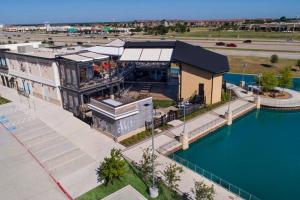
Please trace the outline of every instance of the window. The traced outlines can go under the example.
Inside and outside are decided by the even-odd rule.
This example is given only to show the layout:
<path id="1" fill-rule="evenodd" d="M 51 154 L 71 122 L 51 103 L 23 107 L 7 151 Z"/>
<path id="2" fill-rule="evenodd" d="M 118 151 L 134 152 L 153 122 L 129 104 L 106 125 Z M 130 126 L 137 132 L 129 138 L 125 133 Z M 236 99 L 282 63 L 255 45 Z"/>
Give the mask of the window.
<path id="1" fill-rule="evenodd" d="M 76 71 L 74 70 L 72 70 L 72 74 L 73 84 L 76 85 L 77 85 L 77 78 Z"/>
<path id="2" fill-rule="evenodd" d="M 71 83 L 71 73 L 70 69 L 66 69 L 67 81 L 67 83 Z"/>

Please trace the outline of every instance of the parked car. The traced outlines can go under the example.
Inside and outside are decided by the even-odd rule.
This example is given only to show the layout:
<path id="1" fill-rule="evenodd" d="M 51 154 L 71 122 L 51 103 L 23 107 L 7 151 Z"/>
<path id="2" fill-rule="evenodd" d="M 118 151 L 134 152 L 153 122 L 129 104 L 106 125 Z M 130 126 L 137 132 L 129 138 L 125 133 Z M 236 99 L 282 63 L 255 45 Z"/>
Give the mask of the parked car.
<path id="1" fill-rule="evenodd" d="M 246 40 L 243 42 L 248 44 L 252 43 L 252 40 Z"/>
<path id="2" fill-rule="evenodd" d="M 226 44 L 226 47 L 237 47 L 237 45 L 233 43 L 230 43 Z"/>
<path id="3" fill-rule="evenodd" d="M 224 46 L 227 45 L 223 42 L 217 42 L 216 45 L 219 46 Z"/>

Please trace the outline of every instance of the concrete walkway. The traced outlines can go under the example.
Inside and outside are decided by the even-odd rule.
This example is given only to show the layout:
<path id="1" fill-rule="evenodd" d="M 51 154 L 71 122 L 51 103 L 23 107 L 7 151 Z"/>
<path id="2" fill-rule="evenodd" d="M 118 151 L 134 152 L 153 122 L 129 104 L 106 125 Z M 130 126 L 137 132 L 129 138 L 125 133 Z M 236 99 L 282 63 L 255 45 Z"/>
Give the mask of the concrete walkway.
<path id="1" fill-rule="evenodd" d="M 204 177 L 183 166 L 184 170 L 183 174 L 181 176 L 181 181 L 177 184 L 179 184 L 178 188 L 182 193 L 186 192 L 193 196 L 190 189 L 194 188 L 194 181 L 204 181 L 205 184 L 209 185 L 214 185 L 215 192 L 216 192 L 214 200 L 231 200 L 240 199 L 239 197 L 216 184 L 215 184 Z M 124 156 L 133 161 L 138 163 L 142 158 L 142 153 L 144 149 L 151 147 L 151 139 L 146 141 L 127 149 L 123 151 Z M 168 157 L 163 155 L 156 152 L 156 154 L 158 157 L 157 161 L 160 165 L 155 169 L 159 172 L 159 176 L 162 176 L 162 173 L 166 166 L 171 163 L 177 163 Z M 156 149 L 160 146 L 173 140 L 173 139 L 163 134 L 162 134 L 155 137 L 155 141 Z"/>
<path id="2" fill-rule="evenodd" d="M 290 97 L 286 99 L 277 99 L 260 96 L 261 100 L 261 105 L 266 107 L 286 109 L 300 108 L 300 92 L 294 90 L 288 89 L 284 89 L 285 92 L 289 93 Z M 240 87 L 233 84 L 227 83 L 226 86 L 227 88 L 232 90 L 239 98 L 249 101 L 253 102 L 254 100 L 254 95 L 248 92 L 244 89 Z M 279 87 L 274 88 L 280 91 L 283 89 Z"/>
<path id="3" fill-rule="evenodd" d="M 202 137 L 208 133 L 226 124 L 226 120 L 224 117 L 225 113 L 228 109 L 228 103 L 224 105 L 214 109 L 211 111 L 203 114 L 191 120 L 186 122 L 186 130 L 189 135 L 190 142 L 196 138 Z M 155 149 L 158 156 L 158 161 L 161 165 L 158 166 L 157 170 L 162 173 L 166 165 L 170 163 L 178 163 L 164 155 L 173 150 L 181 148 L 181 144 L 178 140 L 174 139 L 174 136 L 180 136 L 183 131 L 183 124 L 181 124 L 168 130 L 155 137 Z M 214 186 L 216 192 L 215 199 L 220 200 L 228 199 L 232 200 L 241 198 L 236 195 L 195 172 L 183 166 L 184 170 L 184 174 L 181 176 L 181 180 L 178 188 L 182 193 L 186 192 L 191 194 L 191 190 L 194 186 L 194 181 L 204 181 L 205 184 Z M 141 159 L 143 150 L 151 146 L 151 139 L 147 140 L 124 150 L 123 154 L 129 159 L 133 161 L 138 163 Z M 232 110 L 233 114 L 233 119 L 255 108 L 255 104 L 249 102 L 245 100 L 238 99 L 230 102 L 230 106 Z"/>
<path id="4" fill-rule="evenodd" d="M 11 118 L 11 124 L 6 124 L 8 128 L 14 126 L 20 129 L 20 133 L 16 133 L 20 140 L 24 141 L 26 148 L 32 150 L 34 155 L 38 158 L 40 162 L 48 166 L 49 173 L 54 176 L 68 193 L 75 198 L 88 191 L 98 185 L 96 178 L 95 170 L 98 166 L 105 156 L 109 155 L 111 148 L 118 148 L 123 149 L 123 146 L 115 142 L 110 138 L 92 129 L 86 124 L 58 106 L 33 97 L 29 100 L 26 98 L 18 95 L 16 91 L 2 86 L 0 86 L 0 92 L 2 96 L 13 101 L 14 108 L 11 108 L 1 113 L 1 115 Z M 9 115 L 15 108 L 14 115 Z M 53 145 L 53 151 L 49 150 Z M 58 144 L 62 144 L 60 148 Z M 55 149 L 55 144 L 57 145 Z"/>

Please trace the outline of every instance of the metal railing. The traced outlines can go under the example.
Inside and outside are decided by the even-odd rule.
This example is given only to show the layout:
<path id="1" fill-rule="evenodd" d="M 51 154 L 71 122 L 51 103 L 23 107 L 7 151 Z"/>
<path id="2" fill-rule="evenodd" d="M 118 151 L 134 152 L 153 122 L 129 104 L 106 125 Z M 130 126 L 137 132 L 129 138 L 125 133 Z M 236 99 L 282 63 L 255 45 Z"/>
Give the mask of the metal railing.
<path id="1" fill-rule="evenodd" d="M 188 133 L 189 138 L 191 138 L 202 133 L 206 131 L 208 131 L 213 128 L 217 125 L 223 122 L 225 122 L 224 119 L 220 118 L 218 118 L 210 122 L 205 124 L 200 127 L 193 130 Z"/>
<path id="2" fill-rule="evenodd" d="M 249 200 L 260 200 L 259 198 L 252 194 L 236 186 L 225 180 L 206 170 L 189 161 L 186 160 L 174 154 L 171 154 L 170 157 L 172 159 L 178 163 L 190 169 L 206 178 L 215 183 L 219 185 L 225 189 L 235 194 L 244 199 Z"/>
<path id="3" fill-rule="evenodd" d="M 252 107 L 254 107 L 256 106 L 252 103 L 246 103 L 246 104 L 233 110 L 232 113 L 234 115 L 239 113 Z"/>

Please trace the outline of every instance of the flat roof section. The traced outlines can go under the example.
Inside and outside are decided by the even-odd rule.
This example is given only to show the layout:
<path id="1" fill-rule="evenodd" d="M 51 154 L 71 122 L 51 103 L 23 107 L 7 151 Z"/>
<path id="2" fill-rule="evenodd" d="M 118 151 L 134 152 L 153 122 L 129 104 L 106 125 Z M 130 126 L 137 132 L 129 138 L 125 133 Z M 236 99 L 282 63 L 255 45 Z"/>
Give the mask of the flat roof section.
<path id="1" fill-rule="evenodd" d="M 107 99 L 102 101 L 105 103 L 111 105 L 115 107 L 121 106 L 123 104 L 121 102 L 111 99 Z"/>
<path id="2" fill-rule="evenodd" d="M 62 58 L 78 62 L 84 62 L 91 61 L 94 59 L 90 58 L 89 58 L 75 54 L 71 54 L 69 55 L 65 55 L 61 56 Z"/>
<path id="3" fill-rule="evenodd" d="M 84 52 L 86 53 L 82 53 L 78 54 L 78 55 L 90 58 L 97 60 L 99 60 L 108 59 L 109 57 L 109 56 L 96 53 L 92 52 Z"/>

